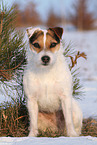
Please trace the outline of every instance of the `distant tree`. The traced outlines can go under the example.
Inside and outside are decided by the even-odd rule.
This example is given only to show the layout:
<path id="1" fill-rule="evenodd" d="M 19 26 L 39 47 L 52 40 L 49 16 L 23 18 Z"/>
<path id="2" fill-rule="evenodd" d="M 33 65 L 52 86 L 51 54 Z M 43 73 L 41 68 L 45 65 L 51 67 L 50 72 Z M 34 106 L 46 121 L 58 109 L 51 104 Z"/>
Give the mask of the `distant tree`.
<path id="1" fill-rule="evenodd" d="M 78 30 L 82 31 L 80 30 L 86 30 L 93 29 L 94 23 L 95 21 L 92 13 L 90 11 L 89 13 L 88 7 L 88 3 L 87 5 L 88 0 L 77 0 L 75 1 L 77 2 L 73 3 L 72 7 L 74 11 L 74 13 L 69 13 L 69 19 L 72 24 L 78 28 Z"/>
<path id="2" fill-rule="evenodd" d="M 50 27 L 58 26 L 61 22 L 62 21 L 61 16 L 56 16 L 58 15 L 54 14 L 55 13 L 51 10 L 48 16 L 48 18 L 46 24 L 49 28 Z"/>
<path id="3" fill-rule="evenodd" d="M 27 25 L 25 26 L 30 25 L 38 25 L 42 23 L 39 15 L 35 8 L 36 8 L 36 5 L 32 2 L 28 3 L 28 4 L 24 10 L 20 10 L 19 5 L 18 4 L 14 4 L 17 6 L 17 9 L 19 12 L 17 16 L 17 20 L 18 26 L 20 25 L 24 26 Z"/>

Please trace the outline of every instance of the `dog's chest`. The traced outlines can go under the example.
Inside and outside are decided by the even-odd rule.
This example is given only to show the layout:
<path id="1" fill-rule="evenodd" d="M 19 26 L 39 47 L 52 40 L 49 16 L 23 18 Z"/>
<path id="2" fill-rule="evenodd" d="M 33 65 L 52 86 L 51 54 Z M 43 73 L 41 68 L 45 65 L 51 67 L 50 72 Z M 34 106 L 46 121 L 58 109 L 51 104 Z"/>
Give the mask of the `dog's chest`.
<path id="1" fill-rule="evenodd" d="M 38 81 L 38 89 L 37 96 L 39 108 L 41 110 L 48 111 L 52 112 L 58 110 L 60 107 L 60 102 L 59 97 L 61 89 L 61 87 L 58 82 L 53 80 L 49 78 L 50 79 L 45 79 L 41 81 Z"/>

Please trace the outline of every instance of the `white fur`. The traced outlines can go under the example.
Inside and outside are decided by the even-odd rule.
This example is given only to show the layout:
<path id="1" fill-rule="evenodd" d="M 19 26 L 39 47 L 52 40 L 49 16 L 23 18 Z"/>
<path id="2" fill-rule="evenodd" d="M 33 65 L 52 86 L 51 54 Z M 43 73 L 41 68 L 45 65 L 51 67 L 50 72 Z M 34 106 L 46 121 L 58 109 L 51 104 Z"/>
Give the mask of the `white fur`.
<path id="1" fill-rule="evenodd" d="M 43 30 L 44 34 L 44 50 L 46 48 L 45 43 L 46 45 L 46 36 L 47 30 Z"/>
<path id="2" fill-rule="evenodd" d="M 27 105 L 29 113 L 30 119 L 30 131 L 29 136 L 37 136 L 38 132 L 37 122 L 38 118 L 38 111 L 40 110 L 49 112 L 53 112 L 59 110 L 57 109 L 62 109 L 64 114 L 66 127 L 67 131 L 67 136 L 77 136 L 81 133 L 82 121 L 82 113 L 76 101 L 72 96 L 72 77 L 69 69 L 65 59 L 63 55 L 63 51 L 61 47 L 56 53 L 53 53 L 49 51 L 47 52 L 44 50 L 39 53 L 34 53 L 29 48 L 29 57 L 27 67 L 24 73 L 23 81 L 25 93 L 27 97 Z M 41 57 L 46 54 L 50 56 L 51 60 L 50 64 L 47 66 L 43 66 L 41 63 Z"/>
<path id="3" fill-rule="evenodd" d="M 27 32 L 29 39 L 35 31 L 38 31 L 42 29 L 36 27 L 34 28 L 31 27 L 27 29 Z"/>

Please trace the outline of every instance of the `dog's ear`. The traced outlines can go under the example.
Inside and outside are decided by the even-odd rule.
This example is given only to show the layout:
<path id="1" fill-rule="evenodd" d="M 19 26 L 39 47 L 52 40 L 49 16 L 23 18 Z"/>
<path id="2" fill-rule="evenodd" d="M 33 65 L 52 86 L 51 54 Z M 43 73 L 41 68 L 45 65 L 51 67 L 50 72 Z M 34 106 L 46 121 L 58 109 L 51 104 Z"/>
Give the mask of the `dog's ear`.
<path id="1" fill-rule="evenodd" d="M 55 27 L 53 28 L 49 28 L 49 30 L 51 30 L 56 34 L 59 39 L 63 38 L 62 37 L 63 32 L 63 28 L 59 27 Z"/>
<path id="2" fill-rule="evenodd" d="M 27 28 L 26 31 L 29 38 L 35 33 L 35 32 L 40 30 L 40 28 L 36 28 L 30 27 L 31 28 Z"/>

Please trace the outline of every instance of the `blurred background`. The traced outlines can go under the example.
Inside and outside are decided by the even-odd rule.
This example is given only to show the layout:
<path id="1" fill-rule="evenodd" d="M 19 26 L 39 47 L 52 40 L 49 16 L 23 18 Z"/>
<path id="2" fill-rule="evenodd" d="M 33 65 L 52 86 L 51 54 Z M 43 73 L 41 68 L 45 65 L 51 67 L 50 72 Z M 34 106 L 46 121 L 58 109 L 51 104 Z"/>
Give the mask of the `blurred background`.
<path id="1" fill-rule="evenodd" d="M 67 58 L 71 64 L 70 55 L 72 59 L 73 64 L 78 54 L 87 54 L 87 60 L 80 58 L 76 63 L 75 67 L 71 71 L 74 76 L 74 91 L 77 95 L 76 96 L 82 110 L 84 119 L 83 121 L 82 136 L 85 135 L 97 136 L 97 0 L 0 0 L 1 5 L 0 6 L 0 136 L 27 136 L 29 123 L 28 119 L 28 115 L 26 107 L 26 103 L 24 95 L 23 86 L 23 74 L 24 68 L 26 64 L 27 59 L 26 58 L 26 51 L 28 44 L 26 47 L 26 39 L 28 40 L 25 33 L 19 34 L 16 30 L 17 27 L 19 32 L 23 29 L 23 33 L 26 32 L 26 27 L 35 26 L 42 26 L 47 27 L 62 26 L 66 32 L 63 35 L 63 39 L 64 55 L 66 55 L 66 51 L 70 53 Z M 16 8 L 11 9 L 12 4 Z M 3 10 L 3 5 L 7 8 Z M 75 75 L 76 71 L 79 72 Z M 17 17 L 14 15 L 17 14 Z M 71 52 L 74 50 L 74 53 Z"/>
<path id="2" fill-rule="evenodd" d="M 82 30 L 86 30 L 97 29 L 97 0 L 57 0 L 8 0 L 10 1 L 5 0 L 4 1 L 9 7 L 13 5 L 15 5 L 18 12 L 17 20 L 16 22 L 17 26 L 22 27 L 20 26 L 26 27 L 31 26 L 42 25 L 51 27 L 56 26 L 65 26 L 66 29 L 72 30 L 74 29 L 82 31 Z"/>

